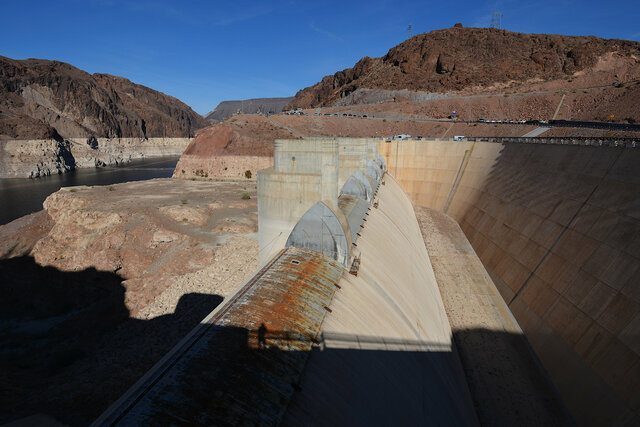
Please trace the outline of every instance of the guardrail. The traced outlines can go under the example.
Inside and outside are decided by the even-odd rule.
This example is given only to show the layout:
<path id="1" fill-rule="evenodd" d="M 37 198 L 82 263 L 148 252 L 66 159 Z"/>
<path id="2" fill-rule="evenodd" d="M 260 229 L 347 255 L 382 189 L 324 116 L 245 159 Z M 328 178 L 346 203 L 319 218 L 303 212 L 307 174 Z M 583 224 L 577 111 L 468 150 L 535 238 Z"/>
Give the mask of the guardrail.
<path id="1" fill-rule="evenodd" d="M 561 145 L 599 146 L 603 147 L 640 148 L 640 137 L 635 138 L 625 137 L 622 138 L 618 137 L 465 137 L 457 141 L 452 138 L 425 138 L 383 139 L 388 143 L 392 142 L 415 141 L 440 141 L 463 142 L 472 141 L 483 142 L 506 143 L 538 144 Z"/>

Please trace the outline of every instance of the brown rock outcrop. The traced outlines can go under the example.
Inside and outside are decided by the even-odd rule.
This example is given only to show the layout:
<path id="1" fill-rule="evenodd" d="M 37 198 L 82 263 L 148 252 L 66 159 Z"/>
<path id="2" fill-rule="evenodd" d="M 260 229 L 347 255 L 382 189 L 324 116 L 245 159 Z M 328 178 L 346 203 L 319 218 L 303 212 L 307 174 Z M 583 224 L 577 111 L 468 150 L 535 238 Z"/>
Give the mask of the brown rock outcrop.
<path id="1" fill-rule="evenodd" d="M 183 153 L 175 169 L 174 177 L 181 178 L 205 178 L 214 177 L 255 178 L 257 170 L 271 166 L 273 162 L 273 141 L 280 138 L 285 139 L 294 139 L 298 137 L 285 126 L 280 124 L 273 119 L 260 115 L 236 115 L 220 123 L 206 128 L 199 131 Z M 246 170 L 250 172 L 250 176 L 245 175 Z"/>
<path id="2" fill-rule="evenodd" d="M 160 137 L 190 137 L 198 129 L 207 125 L 206 121 L 189 107 L 175 98 L 140 85 L 135 84 L 124 78 L 103 74 L 90 74 L 62 62 L 37 59 L 15 60 L 0 56 L 0 139 L 43 139 L 93 136 L 114 138 L 131 137 L 139 138 Z"/>
<path id="3" fill-rule="evenodd" d="M 640 57 L 640 43 L 632 41 L 599 39 L 595 37 L 516 33 L 492 28 L 472 28 L 454 27 L 418 35 L 393 48 L 382 58 L 363 58 L 353 67 L 325 77 L 317 84 L 299 91 L 293 101 L 286 108 L 305 108 L 331 105 L 360 88 L 394 90 L 407 89 L 417 91 L 441 93 L 477 87 L 487 87 L 500 83 L 552 80 L 587 73 L 608 73 L 612 79 L 622 81 L 630 77 L 637 77 Z"/>

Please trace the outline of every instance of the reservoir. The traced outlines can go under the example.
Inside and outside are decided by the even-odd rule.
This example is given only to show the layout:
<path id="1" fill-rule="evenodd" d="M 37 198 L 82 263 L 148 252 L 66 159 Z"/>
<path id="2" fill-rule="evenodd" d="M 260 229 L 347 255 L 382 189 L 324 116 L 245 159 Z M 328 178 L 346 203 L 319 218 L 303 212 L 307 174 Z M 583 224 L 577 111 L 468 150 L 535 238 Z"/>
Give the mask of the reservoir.
<path id="1" fill-rule="evenodd" d="M 64 174 L 54 175 L 34 179 L 26 178 L 16 178 L 0 179 L 0 226 L 20 217 L 43 209 L 42 204 L 46 197 L 64 187 L 84 185 L 88 186 L 101 185 L 109 185 L 123 182 L 144 180 L 171 177 L 180 156 L 167 157 L 139 160 L 135 160 L 120 166 L 110 166 L 99 168 L 78 169 Z"/>

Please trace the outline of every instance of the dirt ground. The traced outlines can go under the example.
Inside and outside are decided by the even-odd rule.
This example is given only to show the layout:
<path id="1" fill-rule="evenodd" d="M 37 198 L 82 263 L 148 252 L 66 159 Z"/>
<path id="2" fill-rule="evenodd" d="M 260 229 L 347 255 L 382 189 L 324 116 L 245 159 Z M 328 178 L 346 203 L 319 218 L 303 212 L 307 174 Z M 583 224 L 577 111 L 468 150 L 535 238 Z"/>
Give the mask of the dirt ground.
<path id="1" fill-rule="evenodd" d="M 0 227 L 0 273 L 3 298 L 0 306 L 0 393 L 3 397 L 0 409 L 0 424 L 40 413 L 65 424 L 87 425 L 132 385 L 158 360 L 258 267 L 256 183 L 247 181 L 206 182 L 171 179 L 158 179 L 106 186 L 63 188 L 45 201 L 45 210 Z"/>

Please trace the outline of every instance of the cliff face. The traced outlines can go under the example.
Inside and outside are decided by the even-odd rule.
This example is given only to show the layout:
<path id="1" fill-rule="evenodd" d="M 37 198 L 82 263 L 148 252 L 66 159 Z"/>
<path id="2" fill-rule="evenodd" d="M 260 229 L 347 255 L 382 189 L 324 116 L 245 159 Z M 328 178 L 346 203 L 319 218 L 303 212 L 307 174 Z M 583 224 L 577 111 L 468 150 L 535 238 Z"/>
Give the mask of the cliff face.
<path id="1" fill-rule="evenodd" d="M 212 123 L 220 122 L 238 112 L 251 114 L 260 112 L 265 113 L 278 113 L 282 111 L 284 106 L 292 101 L 295 97 L 285 97 L 281 98 L 260 98 L 237 101 L 223 101 L 212 111 L 205 116 L 206 120 Z"/>
<path id="2" fill-rule="evenodd" d="M 207 125 L 206 121 L 189 107 L 175 98 L 131 82 L 124 78 L 103 74 L 92 75 L 65 63 L 38 59 L 16 60 L 0 56 L 0 138 L 27 139 L 59 139 L 71 137 L 87 137 L 91 136 L 112 138 L 189 137 L 198 129 Z"/>
<path id="3" fill-rule="evenodd" d="M 638 66 L 640 59 L 640 42 L 601 39 L 594 37 L 535 34 L 524 34 L 489 28 L 470 28 L 454 27 L 418 35 L 389 50 L 385 56 L 380 58 L 363 58 L 353 67 L 325 77 L 317 84 L 299 91 L 293 101 L 286 108 L 306 108 L 331 105 L 359 89 L 408 90 L 442 93 L 477 87 L 488 87 L 496 83 L 521 82 L 536 80 L 552 80 L 587 73 L 609 72 L 614 80 L 623 80 L 626 70 Z"/>
<path id="4" fill-rule="evenodd" d="M 77 168 L 97 167 L 116 164 L 123 164 L 132 160 L 159 157 L 180 155 L 191 140 L 190 138 L 150 138 L 146 139 L 136 138 L 92 138 L 90 146 L 84 138 L 71 138 L 63 140 L 48 139 L 34 140 L 10 140 L 0 141 L 0 178 L 28 177 L 33 178 L 54 174 L 64 173 Z"/>

